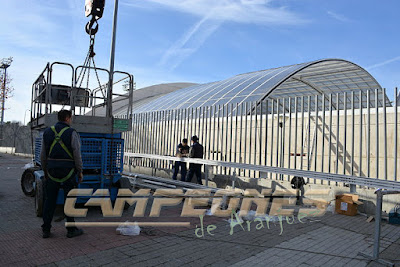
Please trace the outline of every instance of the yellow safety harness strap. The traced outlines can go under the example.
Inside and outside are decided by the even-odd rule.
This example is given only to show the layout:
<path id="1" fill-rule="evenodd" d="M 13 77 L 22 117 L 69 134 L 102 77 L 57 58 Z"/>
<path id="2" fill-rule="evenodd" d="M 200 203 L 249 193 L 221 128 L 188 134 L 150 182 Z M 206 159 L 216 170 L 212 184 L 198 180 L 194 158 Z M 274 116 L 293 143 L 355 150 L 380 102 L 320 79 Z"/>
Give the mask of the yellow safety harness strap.
<path id="1" fill-rule="evenodd" d="M 61 138 L 62 134 L 68 129 L 70 128 L 68 127 L 66 127 L 62 129 L 58 134 L 54 126 L 51 127 L 51 128 L 55 135 L 55 138 L 51 146 L 49 151 L 49 155 L 51 154 L 52 150 L 57 143 L 59 143 L 61 146 L 70 157 L 72 159 L 73 159 L 73 155 L 72 154 L 63 142 Z"/>
<path id="2" fill-rule="evenodd" d="M 62 178 L 56 178 L 50 175 L 49 172 L 47 172 L 48 176 L 53 180 L 57 182 L 60 182 L 61 183 L 69 179 L 74 173 L 75 169 L 74 168 L 67 174 L 68 175 Z"/>
<path id="3" fill-rule="evenodd" d="M 54 133 L 55 134 L 55 138 L 51 146 L 49 151 L 49 155 L 50 155 L 54 147 L 57 143 L 60 144 L 60 145 L 69 156 L 72 160 L 73 159 L 73 155 L 72 154 L 69 150 L 64 143 L 61 138 L 62 134 L 68 129 L 71 127 L 66 127 L 62 129 L 59 133 L 56 131 L 54 126 L 52 126 L 51 129 Z M 65 177 L 61 178 L 57 178 L 50 175 L 49 172 L 47 172 L 48 176 L 53 180 L 61 183 L 69 179 L 74 173 L 75 169 L 73 167 L 68 174 Z"/>

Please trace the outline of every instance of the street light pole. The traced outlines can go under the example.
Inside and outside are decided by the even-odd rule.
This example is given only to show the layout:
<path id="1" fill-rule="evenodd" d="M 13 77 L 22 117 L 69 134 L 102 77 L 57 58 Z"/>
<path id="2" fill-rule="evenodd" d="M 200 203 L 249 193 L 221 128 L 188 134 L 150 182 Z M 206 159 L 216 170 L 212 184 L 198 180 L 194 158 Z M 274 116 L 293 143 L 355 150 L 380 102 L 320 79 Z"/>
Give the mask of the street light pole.
<path id="1" fill-rule="evenodd" d="M 107 109 L 106 114 L 107 118 L 112 116 L 112 97 L 113 81 L 114 67 L 115 53 L 116 33 L 117 24 L 118 6 L 118 0 L 115 0 L 114 9 L 113 25 L 112 30 L 112 40 L 111 44 L 110 61 L 110 65 L 109 72 L 110 70 L 109 77 L 108 85 L 107 100 Z"/>
<path id="2" fill-rule="evenodd" d="M 23 125 L 25 126 L 26 112 L 31 110 L 27 109 L 26 108 L 24 115 L 24 121 Z"/>
<path id="3" fill-rule="evenodd" d="M 12 59 L 11 57 L 7 59 L 3 59 L 1 63 L 0 64 L 0 68 L 4 69 L 4 78 L 2 92 L 2 104 L 1 117 L 0 126 L 1 124 L 0 138 L 1 144 L 3 140 L 3 136 L 4 118 L 5 104 L 6 86 L 7 72 L 7 68 L 11 65 Z"/>

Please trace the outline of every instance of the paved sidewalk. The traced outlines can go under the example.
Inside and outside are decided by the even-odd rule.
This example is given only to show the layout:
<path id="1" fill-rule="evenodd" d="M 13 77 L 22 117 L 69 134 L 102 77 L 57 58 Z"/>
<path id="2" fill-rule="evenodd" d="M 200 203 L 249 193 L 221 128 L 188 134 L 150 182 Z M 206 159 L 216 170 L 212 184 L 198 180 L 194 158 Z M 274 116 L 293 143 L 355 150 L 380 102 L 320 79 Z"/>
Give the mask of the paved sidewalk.
<path id="1" fill-rule="evenodd" d="M 83 236 L 71 239 L 66 238 L 65 233 L 64 222 L 54 222 L 53 229 L 54 236 L 49 239 L 41 239 L 41 218 L 37 218 L 34 213 L 34 198 L 24 196 L 20 187 L 20 177 L 23 171 L 22 167 L 30 160 L 0 153 L 0 175 L 2 182 L 0 189 L 0 266 L 173 266 L 380 266 L 356 255 L 360 252 L 372 253 L 374 223 L 365 222 L 366 218 L 362 216 L 351 217 L 329 213 L 322 217 L 306 219 L 304 224 L 297 222 L 290 224 L 284 221 L 282 235 L 279 223 L 270 223 L 270 228 L 265 227 L 257 231 L 257 223 L 251 223 L 249 232 L 245 223 L 243 230 L 238 224 L 230 236 L 231 225 L 224 219 L 206 216 L 204 223 L 205 228 L 212 224 L 217 227 L 213 232 L 213 236 L 209 235 L 205 229 L 204 237 L 195 237 L 195 227 L 200 225 L 199 218 L 189 218 L 192 228 L 144 228 L 139 236 L 124 236 L 116 234 L 115 228 L 86 228 Z M 394 262 L 400 265 L 400 227 L 383 223 L 381 246 L 382 250 L 381 257 Z M 170 207 L 162 211 L 162 217 L 158 219 L 163 221 L 182 220 L 179 216 L 182 207 Z M 123 218 L 106 221 L 149 221 L 148 217 L 132 219 L 133 207 L 124 212 Z M 76 220 L 85 221 L 103 220 L 99 209 L 94 208 L 89 210 L 88 218 Z"/>

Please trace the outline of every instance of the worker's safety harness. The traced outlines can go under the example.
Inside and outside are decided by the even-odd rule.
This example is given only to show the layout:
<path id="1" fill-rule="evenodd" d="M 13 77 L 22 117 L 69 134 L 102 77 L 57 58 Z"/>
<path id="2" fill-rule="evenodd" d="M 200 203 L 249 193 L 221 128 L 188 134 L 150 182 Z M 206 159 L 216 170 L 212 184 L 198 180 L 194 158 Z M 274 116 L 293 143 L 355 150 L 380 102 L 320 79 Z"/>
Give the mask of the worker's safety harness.
<path id="1" fill-rule="evenodd" d="M 51 153 L 55 145 L 58 144 L 60 145 L 72 160 L 73 160 L 73 156 L 69 149 L 67 147 L 62 140 L 61 137 L 64 132 L 70 128 L 71 127 L 66 127 L 62 129 L 59 133 L 57 132 L 54 126 L 52 126 L 51 129 L 54 132 L 55 136 L 54 140 L 51 146 L 50 145 L 49 155 L 51 155 Z M 57 178 L 50 175 L 48 171 L 47 172 L 48 176 L 53 180 L 61 183 L 67 180 L 74 174 L 75 168 L 72 168 L 68 174 L 65 177 L 61 178 Z"/>

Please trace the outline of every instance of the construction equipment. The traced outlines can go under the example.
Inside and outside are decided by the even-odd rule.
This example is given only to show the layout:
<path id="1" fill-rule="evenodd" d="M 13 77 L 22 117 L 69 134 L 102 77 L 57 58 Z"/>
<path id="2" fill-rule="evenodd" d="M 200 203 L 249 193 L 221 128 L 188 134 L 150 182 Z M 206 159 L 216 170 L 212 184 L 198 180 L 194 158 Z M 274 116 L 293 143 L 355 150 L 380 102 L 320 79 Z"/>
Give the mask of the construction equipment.
<path id="1" fill-rule="evenodd" d="M 83 65 L 75 67 L 68 63 L 58 62 L 48 63 L 45 68 L 40 74 L 32 86 L 31 111 L 32 154 L 34 166 L 25 170 L 21 180 L 22 191 L 27 195 L 35 197 L 35 209 L 37 216 L 41 216 L 43 208 L 43 185 L 44 173 L 41 166 L 40 157 L 43 131 L 57 122 L 57 111 L 64 109 L 72 110 L 73 118 L 71 127 L 75 129 L 80 136 L 83 167 L 83 181 L 79 183 L 78 188 L 97 189 L 109 189 L 111 199 L 115 200 L 119 188 L 129 187 L 130 184 L 126 177 L 122 177 L 123 163 L 124 141 L 121 137 L 121 133 L 131 129 L 132 100 L 132 94 L 134 86 L 133 76 L 127 72 L 117 71 L 110 72 L 106 69 L 96 67 L 94 59 L 94 39 L 97 30 L 90 30 L 94 23 L 88 23 L 86 29 L 90 37 L 89 50 Z M 92 15 L 92 22 L 101 18 L 104 6 L 104 1 L 86 1 L 87 16 Z M 112 110 L 109 106 L 115 101 L 125 100 L 129 103 L 127 113 L 119 117 L 114 117 L 112 113 L 101 111 Z M 64 204 L 64 193 L 61 189 L 58 196 L 57 204 Z M 85 203 L 88 198 L 80 197 L 77 202 Z M 110 85 L 108 83 L 113 77 L 116 82 Z M 121 89 L 116 88 L 120 82 Z M 92 4 L 94 9 L 89 10 Z"/>

